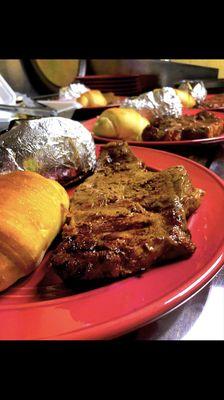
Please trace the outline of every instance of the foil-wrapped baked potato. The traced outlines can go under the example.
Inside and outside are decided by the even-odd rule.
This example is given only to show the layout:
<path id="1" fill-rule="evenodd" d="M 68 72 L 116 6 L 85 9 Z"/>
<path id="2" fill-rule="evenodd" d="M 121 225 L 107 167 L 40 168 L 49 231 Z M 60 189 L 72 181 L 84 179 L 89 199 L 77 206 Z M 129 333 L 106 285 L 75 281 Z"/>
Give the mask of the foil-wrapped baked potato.
<path id="1" fill-rule="evenodd" d="M 199 80 L 185 80 L 179 85 L 178 89 L 184 91 L 188 92 L 195 100 L 197 104 L 199 104 L 205 100 L 207 95 L 207 90 L 203 81 Z"/>
<path id="2" fill-rule="evenodd" d="M 77 181 L 89 174 L 95 169 L 96 161 L 95 145 L 91 134 L 81 123 L 62 117 L 50 117 L 48 118 L 43 118 L 26 121 L 8 131 L 0 136 L 0 174 L 7 173 L 17 170 L 26 170 L 36 172 L 46 177 L 57 180 L 64 186 Z"/>

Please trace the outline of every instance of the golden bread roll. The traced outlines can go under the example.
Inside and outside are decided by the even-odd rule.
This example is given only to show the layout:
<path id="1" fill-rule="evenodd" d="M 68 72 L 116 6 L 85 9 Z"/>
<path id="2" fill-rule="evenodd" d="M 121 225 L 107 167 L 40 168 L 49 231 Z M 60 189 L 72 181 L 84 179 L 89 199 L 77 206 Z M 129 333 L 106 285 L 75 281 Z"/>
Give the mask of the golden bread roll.
<path id="1" fill-rule="evenodd" d="M 98 90 L 89 90 L 89 91 L 82 94 L 82 95 L 76 100 L 84 106 L 82 107 L 95 107 L 99 106 L 99 107 L 108 105 L 107 104 L 107 101 L 103 94 Z"/>
<path id="2" fill-rule="evenodd" d="M 4 175 L 0 175 L 0 205 L 1 213 L 0 236 L 0 291 L 4 290 L 14 283 L 20 278 L 25 276 L 32 272 L 40 263 L 44 256 L 46 251 L 60 230 L 64 222 L 69 205 L 69 198 L 67 193 L 63 187 L 57 182 L 46 178 L 36 173 L 27 171 L 17 171 Z"/>
<path id="3" fill-rule="evenodd" d="M 93 128 L 94 134 L 98 136 L 128 140 L 142 141 L 142 133 L 145 127 L 150 124 L 148 120 L 141 115 L 137 111 L 133 109 L 123 108 L 111 108 L 104 111 L 98 118 Z"/>
<path id="4" fill-rule="evenodd" d="M 115 95 L 113 92 L 109 92 L 107 93 L 103 93 L 104 96 L 107 102 L 107 105 L 113 103 L 118 102 L 120 99 L 120 97 Z"/>
<path id="5" fill-rule="evenodd" d="M 175 91 L 179 98 L 181 102 L 184 107 L 192 108 L 196 105 L 196 101 L 192 96 L 191 94 L 186 91 L 182 90 L 175 89 Z"/>

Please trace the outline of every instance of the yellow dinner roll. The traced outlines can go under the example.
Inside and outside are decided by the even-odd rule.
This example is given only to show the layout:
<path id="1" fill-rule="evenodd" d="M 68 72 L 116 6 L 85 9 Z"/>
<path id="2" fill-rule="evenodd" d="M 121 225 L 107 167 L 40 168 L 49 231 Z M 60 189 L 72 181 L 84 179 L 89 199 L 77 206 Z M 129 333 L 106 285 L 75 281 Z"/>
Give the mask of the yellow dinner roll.
<path id="1" fill-rule="evenodd" d="M 126 140 L 131 140 L 142 141 L 142 133 L 145 127 L 150 124 L 148 120 L 142 116 L 137 111 L 133 109 L 123 108 L 111 108 L 104 111 L 98 118 L 93 128 L 93 131 L 95 135 L 104 137 L 121 139 Z"/>

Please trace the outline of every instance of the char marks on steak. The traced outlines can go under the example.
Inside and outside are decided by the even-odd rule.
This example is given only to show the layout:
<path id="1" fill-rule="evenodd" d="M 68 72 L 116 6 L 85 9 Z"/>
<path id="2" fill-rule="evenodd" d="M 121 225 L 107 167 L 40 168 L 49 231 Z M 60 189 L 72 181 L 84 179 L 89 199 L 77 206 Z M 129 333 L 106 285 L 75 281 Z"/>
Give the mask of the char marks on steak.
<path id="1" fill-rule="evenodd" d="M 70 211 L 62 235 L 62 241 L 55 250 L 51 260 L 52 267 L 64 281 L 83 280 L 97 280 L 101 278 L 114 278 L 125 277 L 147 269 L 156 262 L 173 258 L 190 256 L 195 251 L 195 246 L 192 242 L 186 219 L 197 209 L 200 203 L 203 191 L 194 188 L 184 167 L 178 166 L 159 172 L 152 172 L 138 159 L 134 155 L 126 143 L 116 142 L 102 146 L 95 173 L 77 188 L 71 200 Z"/>
<path id="2" fill-rule="evenodd" d="M 187 140 L 208 138 L 220 136 L 224 130 L 224 120 L 216 117 L 212 112 L 202 111 L 192 116 L 187 116 L 187 115 L 176 118 L 177 117 L 165 117 L 155 118 L 151 120 L 151 124 L 146 127 L 143 132 L 142 137 L 143 140 L 147 141 L 151 140 L 156 141 L 174 141 Z"/>

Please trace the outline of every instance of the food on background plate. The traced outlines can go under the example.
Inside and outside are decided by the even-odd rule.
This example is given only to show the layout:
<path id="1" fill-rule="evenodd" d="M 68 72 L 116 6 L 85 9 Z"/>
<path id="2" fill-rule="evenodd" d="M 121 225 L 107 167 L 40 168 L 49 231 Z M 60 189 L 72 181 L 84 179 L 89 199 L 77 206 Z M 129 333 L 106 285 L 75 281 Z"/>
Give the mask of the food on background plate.
<path id="1" fill-rule="evenodd" d="M 207 91 L 203 81 L 199 80 L 183 80 L 180 84 L 178 88 L 178 90 L 184 91 L 189 93 L 195 100 L 198 105 L 205 100 L 205 99 L 207 95 Z"/>
<path id="2" fill-rule="evenodd" d="M 84 84 L 78 83 L 73 83 L 68 86 L 64 87 L 61 87 L 59 90 L 59 100 L 63 100 L 61 101 L 68 100 L 73 100 L 78 98 L 84 93 L 90 90 L 90 89 L 85 86 Z"/>
<path id="3" fill-rule="evenodd" d="M 152 119 L 153 121 L 157 114 L 152 110 L 148 109 L 141 108 L 143 109 L 139 109 L 138 111 L 136 110 L 141 116 L 147 119 L 149 123 L 151 123 Z"/>
<path id="4" fill-rule="evenodd" d="M 202 111 L 194 115 L 186 115 L 178 117 L 161 116 L 156 114 L 153 110 L 142 109 L 138 111 L 132 108 L 111 108 L 111 109 L 104 111 L 97 119 L 93 127 L 93 132 L 96 136 L 131 141 L 176 141 L 209 138 L 220 136 L 224 131 L 224 119 L 216 117 L 212 112 Z"/>
<path id="5" fill-rule="evenodd" d="M 81 123 L 62 117 L 52 117 L 48 118 L 43 118 L 26 121 L 15 127 L 0 136 L 0 174 L 16 170 L 27 170 L 39 173 L 44 176 L 49 177 L 58 181 L 64 186 L 78 181 L 93 171 L 96 163 L 95 145 L 91 134 Z"/>
<path id="6" fill-rule="evenodd" d="M 84 93 L 76 100 L 84 107 L 98 107 L 96 106 L 102 107 L 107 105 L 107 101 L 103 94 L 98 90 L 91 90 L 89 91 Z"/>
<path id="7" fill-rule="evenodd" d="M 103 93 L 104 97 L 106 98 L 107 102 L 108 105 L 116 103 L 120 103 L 121 101 L 121 97 L 116 95 L 112 92 L 106 92 L 108 93 Z"/>
<path id="8" fill-rule="evenodd" d="M 177 117 L 183 114 L 182 113 L 183 105 L 174 88 L 168 87 L 163 87 L 143 94 L 139 96 L 135 97 L 128 98 L 121 102 L 121 108 L 132 108 L 139 112 L 149 110 L 153 110 L 154 113 L 159 116 L 173 116 Z"/>
<path id="9" fill-rule="evenodd" d="M 208 138 L 216 137 L 221 135 L 224 131 L 224 119 L 218 118 L 212 113 L 206 111 L 202 111 L 192 116 L 188 116 L 186 115 L 178 118 L 170 117 L 156 117 L 151 120 L 151 124 L 145 128 L 142 135 L 142 139 L 145 141 L 171 141 L 190 140 Z"/>
<path id="10" fill-rule="evenodd" d="M 123 278 L 148 269 L 152 264 L 172 259 L 190 257 L 194 252 L 196 247 L 191 239 L 191 234 L 187 226 L 187 218 L 199 207 L 204 191 L 194 188 L 184 167 L 178 166 L 159 172 L 150 171 L 140 160 L 136 158 L 126 143 L 118 142 L 102 146 L 95 173 L 77 188 L 70 202 L 70 210 L 65 224 L 63 228 L 62 241 L 53 252 L 51 260 L 51 265 L 56 272 L 65 282 L 86 281 L 93 281 L 103 279 Z"/>
<path id="11" fill-rule="evenodd" d="M 89 90 L 81 95 L 80 97 L 75 100 L 80 103 L 84 108 L 87 107 L 104 107 L 111 104 L 119 101 L 119 97 L 114 94 L 113 92 L 103 93 L 101 91 L 97 90 Z"/>
<path id="12" fill-rule="evenodd" d="M 116 96 L 113 92 L 103 93 L 99 90 L 91 89 L 82 84 L 78 83 L 74 83 L 66 87 L 61 88 L 59 92 L 59 100 L 64 101 L 70 100 L 74 100 L 75 103 L 80 105 L 85 108 L 98 107 L 105 107 L 111 104 L 120 102 L 120 96 Z"/>
<path id="13" fill-rule="evenodd" d="M 0 291 L 5 290 L 19 279 L 31 273 L 39 265 L 51 243 L 59 232 L 64 222 L 69 205 L 69 198 L 66 191 L 59 183 L 41 176 L 37 173 L 26 171 L 16 171 L 16 172 L 0 175 L 0 202 L 1 214 L 0 237 Z"/>
<path id="14" fill-rule="evenodd" d="M 224 108 L 224 94 L 217 94 L 203 101 L 200 105 L 200 107 L 204 108 L 215 109 Z"/>
<path id="15" fill-rule="evenodd" d="M 137 141 L 142 140 L 142 133 L 145 127 L 149 125 L 149 121 L 141 115 L 137 111 L 133 109 L 123 108 L 111 108 L 106 110 L 98 117 L 96 122 L 93 128 L 93 133 L 97 136 L 101 136 L 111 138 L 116 138 L 126 140 L 135 140 Z"/>
<path id="16" fill-rule="evenodd" d="M 192 108 L 196 106 L 196 101 L 191 94 L 186 91 L 182 90 L 180 90 L 176 89 L 175 91 L 179 98 L 183 106 L 183 107 Z"/>

